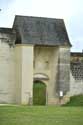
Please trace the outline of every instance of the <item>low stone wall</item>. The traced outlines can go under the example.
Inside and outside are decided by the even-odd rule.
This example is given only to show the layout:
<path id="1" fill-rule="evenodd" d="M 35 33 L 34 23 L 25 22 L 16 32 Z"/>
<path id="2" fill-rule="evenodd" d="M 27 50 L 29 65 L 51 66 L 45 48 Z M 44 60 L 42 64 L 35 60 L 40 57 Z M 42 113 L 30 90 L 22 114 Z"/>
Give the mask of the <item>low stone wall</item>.
<path id="1" fill-rule="evenodd" d="M 71 96 L 76 95 L 83 94 L 83 80 L 75 80 L 74 75 L 73 77 L 72 73 L 70 73 L 70 90 L 69 95 Z"/>
<path id="2" fill-rule="evenodd" d="M 82 53 L 79 57 L 78 59 L 77 56 L 74 55 L 74 57 L 72 57 L 71 62 L 70 77 L 70 93 L 69 91 L 70 96 L 81 94 L 83 94 L 83 66 L 82 55 L 83 57 Z"/>

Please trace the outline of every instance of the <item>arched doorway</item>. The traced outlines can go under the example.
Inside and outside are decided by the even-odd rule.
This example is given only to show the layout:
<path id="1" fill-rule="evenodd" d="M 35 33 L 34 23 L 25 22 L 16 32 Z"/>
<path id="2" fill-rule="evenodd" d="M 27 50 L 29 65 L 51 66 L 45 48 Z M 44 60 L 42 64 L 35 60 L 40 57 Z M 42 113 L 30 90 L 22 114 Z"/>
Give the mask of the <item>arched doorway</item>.
<path id="1" fill-rule="evenodd" d="M 46 87 L 45 83 L 44 83 L 40 81 L 34 81 L 33 88 L 33 105 L 45 105 L 46 103 Z"/>

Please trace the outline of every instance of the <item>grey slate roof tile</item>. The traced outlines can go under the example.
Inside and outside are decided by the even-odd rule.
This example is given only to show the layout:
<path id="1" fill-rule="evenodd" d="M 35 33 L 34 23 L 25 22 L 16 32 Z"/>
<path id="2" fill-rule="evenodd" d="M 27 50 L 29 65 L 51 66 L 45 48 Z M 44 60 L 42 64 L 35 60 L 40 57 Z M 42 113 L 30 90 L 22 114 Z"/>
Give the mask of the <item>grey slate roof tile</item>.
<path id="1" fill-rule="evenodd" d="M 17 39 L 16 43 L 30 44 L 39 45 L 54 45 L 52 46 L 57 45 L 67 45 L 71 46 L 68 36 L 65 26 L 63 19 L 59 19 L 47 18 L 39 17 L 23 16 L 16 16 L 14 22 L 13 27 L 16 31 L 17 35 Z"/>

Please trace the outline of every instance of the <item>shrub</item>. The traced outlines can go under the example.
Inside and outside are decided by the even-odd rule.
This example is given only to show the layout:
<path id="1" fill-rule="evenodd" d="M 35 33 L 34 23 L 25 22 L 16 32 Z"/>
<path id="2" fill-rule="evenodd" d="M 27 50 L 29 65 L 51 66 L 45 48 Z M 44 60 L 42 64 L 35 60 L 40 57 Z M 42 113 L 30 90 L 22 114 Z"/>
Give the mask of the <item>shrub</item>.
<path id="1" fill-rule="evenodd" d="M 78 95 L 70 97 L 70 101 L 66 104 L 64 105 L 67 106 L 83 106 L 83 95 Z"/>

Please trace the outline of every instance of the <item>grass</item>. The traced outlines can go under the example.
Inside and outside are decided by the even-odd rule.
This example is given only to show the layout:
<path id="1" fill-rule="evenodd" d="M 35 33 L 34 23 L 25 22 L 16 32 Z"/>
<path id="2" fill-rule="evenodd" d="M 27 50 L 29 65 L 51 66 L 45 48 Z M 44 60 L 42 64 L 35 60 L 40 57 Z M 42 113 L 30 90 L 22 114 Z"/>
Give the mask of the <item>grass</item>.
<path id="1" fill-rule="evenodd" d="M 83 95 L 75 95 L 77 96 L 73 96 L 70 98 L 70 102 L 69 102 L 64 106 L 83 106 Z"/>
<path id="2" fill-rule="evenodd" d="M 81 107 L 67 107 L 51 106 L 0 106 L 0 125 L 83 125 L 83 108 Z"/>

